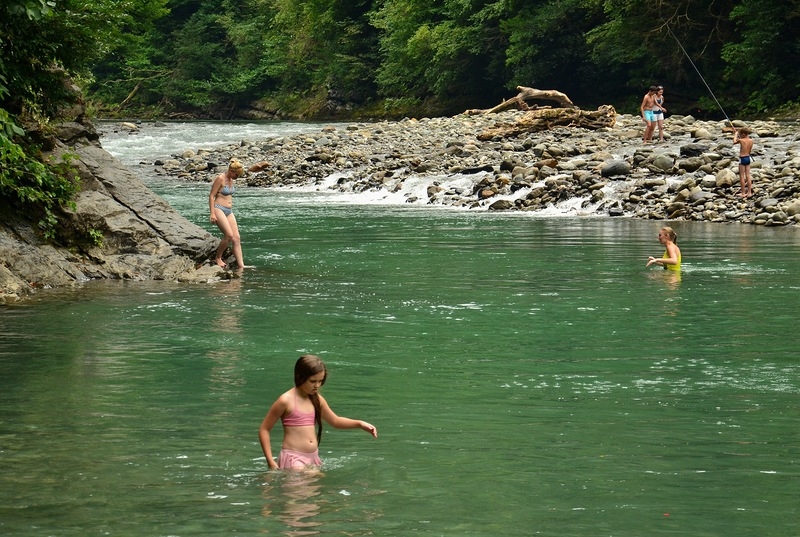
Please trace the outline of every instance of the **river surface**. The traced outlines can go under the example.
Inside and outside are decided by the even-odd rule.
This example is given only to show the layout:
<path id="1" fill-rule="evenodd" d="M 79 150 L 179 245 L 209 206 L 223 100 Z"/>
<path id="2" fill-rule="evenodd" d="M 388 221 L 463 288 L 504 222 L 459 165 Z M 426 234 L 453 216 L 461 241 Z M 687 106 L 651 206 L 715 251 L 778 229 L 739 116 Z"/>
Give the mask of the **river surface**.
<path id="1" fill-rule="evenodd" d="M 42 291 L 26 302 L 0 307 L 0 536 L 142 536 L 187 537 L 216 535 L 457 536 L 795 536 L 800 514 L 800 366 L 797 340 L 800 243 L 798 229 L 674 222 L 684 259 L 681 275 L 644 267 L 648 255 L 661 255 L 657 221 L 493 213 L 372 203 L 322 192 L 282 191 L 241 187 L 235 199 L 248 269 L 240 279 L 214 284 L 93 282 L 76 289 Z M 323 393 L 337 414 L 369 421 L 379 428 L 377 440 L 360 430 L 326 430 L 321 447 L 322 475 L 296 475 L 267 471 L 256 429 L 272 401 L 291 386 L 293 361 L 306 352 L 321 355 L 330 369 Z M 148 177 L 149 166 L 136 166 L 179 150 L 215 143 L 216 132 L 246 128 L 241 137 L 271 136 L 310 125 L 228 124 L 174 124 L 169 140 L 103 135 L 104 146 L 143 175 L 146 182 L 189 219 L 217 234 L 207 218 L 207 186 Z M 279 451 L 280 430 L 274 429 L 273 450 Z"/>

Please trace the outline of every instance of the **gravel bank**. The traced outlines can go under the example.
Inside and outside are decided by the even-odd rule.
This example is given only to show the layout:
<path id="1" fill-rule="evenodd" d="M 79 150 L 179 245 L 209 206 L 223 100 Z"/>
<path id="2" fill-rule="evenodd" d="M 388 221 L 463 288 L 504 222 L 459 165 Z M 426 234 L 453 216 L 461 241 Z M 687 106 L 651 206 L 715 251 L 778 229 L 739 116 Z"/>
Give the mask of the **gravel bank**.
<path id="1" fill-rule="evenodd" d="M 571 207 L 577 214 L 744 223 L 773 226 L 800 225 L 800 122 L 748 122 L 755 142 L 752 170 L 755 196 L 743 200 L 739 195 L 738 146 L 733 146 L 731 129 L 719 121 L 700 121 L 690 116 L 672 116 L 666 119 L 666 142 L 644 145 L 641 140 L 643 124 L 638 116 L 618 115 L 614 127 L 597 130 L 563 127 L 481 142 L 478 135 L 499 123 L 513 123 L 526 112 L 508 111 L 501 114 L 414 119 L 391 122 L 336 124 L 323 127 L 317 132 L 266 140 L 248 140 L 215 149 L 192 148 L 154 162 L 154 174 L 207 183 L 234 157 L 251 169 L 243 179 L 248 186 L 278 188 L 303 186 L 347 193 L 378 191 L 402 194 L 402 203 L 449 206 L 475 210 L 539 211 L 555 207 Z"/>

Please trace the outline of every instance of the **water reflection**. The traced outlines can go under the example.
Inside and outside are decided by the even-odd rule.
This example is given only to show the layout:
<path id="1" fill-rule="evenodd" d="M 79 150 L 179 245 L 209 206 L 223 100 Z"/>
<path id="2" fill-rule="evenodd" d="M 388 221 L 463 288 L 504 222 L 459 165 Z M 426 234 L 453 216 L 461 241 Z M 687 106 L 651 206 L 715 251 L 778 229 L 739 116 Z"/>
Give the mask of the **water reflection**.
<path id="1" fill-rule="evenodd" d="M 681 286 L 682 274 L 680 270 L 676 271 L 668 270 L 655 270 L 647 273 L 647 275 L 653 285 L 656 285 L 663 289 L 664 297 L 663 303 L 665 307 L 662 311 L 663 315 L 669 317 L 677 317 L 680 311 L 680 295 L 678 292 Z"/>
<path id="2" fill-rule="evenodd" d="M 239 334 L 242 332 L 241 325 L 241 320 L 242 306 L 241 302 L 242 292 L 242 277 L 234 277 L 226 282 L 222 282 L 212 286 L 209 294 L 211 298 L 215 313 L 215 319 L 212 329 L 219 332 L 224 335 L 235 334 Z"/>
<path id="3" fill-rule="evenodd" d="M 209 295 L 213 320 L 210 326 L 212 337 L 216 338 L 218 344 L 210 347 L 207 352 L 211 365 L 209 375 L 210 391 L 219 397 L 221 403 L 225 403 L 238 392 L 240 388 L 246 384 L 246 380 L 242 374 L 242 360 L 241 349 L 246 336 L 245 332 L 242 327 L 242 278 L 236 277 L 226 282 L 222 282 L 212 286 Z M 224 405 L 220 407 L 223 415 L 230 410 Z"/>
<path id="4" fill-rule="evenodd" d="M 263 495 L 265 502 L 262 512 L 263 516 L 270 518 L 276 517 L 287 526 L 284 535 L 291 536 L 318 535 L 320 531 L 315 529 L 323 523 L 315 518 L 320 514 L 320 507 L 318 501 L 320 494 L 322 473 L 315 471 L 302 471 L 300 472 L 272 472 L 269 476 L 279 475 L 274 484 L 266 486 L 263 491 Z"/>

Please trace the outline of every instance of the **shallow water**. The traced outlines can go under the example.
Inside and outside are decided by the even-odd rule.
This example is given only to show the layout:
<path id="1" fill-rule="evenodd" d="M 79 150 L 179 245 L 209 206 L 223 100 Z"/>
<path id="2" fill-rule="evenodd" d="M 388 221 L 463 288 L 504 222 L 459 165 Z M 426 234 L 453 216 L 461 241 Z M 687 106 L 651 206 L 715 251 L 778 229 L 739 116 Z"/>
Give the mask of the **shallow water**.
<path id="1" fill-rule="evenodd" d="M 26 303 L 0 307 L 0 533 L 11 536 L 280 534 L 285 535 L 609 535 L 782 536 L 795 534 L 800 488 L 800 375 L 795 336 L 800 240 L 796 230 L 675 222 L 685 262 L 681 277 L 643 267 L 648 255 L 662 253 L 656 239 L 659 223 L 627 220 L 560 218 L 338 203 L 329 195 L 241 188 L 235 201 L 250 269 L 240 278 L 217 284 L 93 282 L 76 290 L 43 291 Z M 323 476 L 300 476 L 266 471 L 256 428 L 273 399 L 291 386 L 293 362 L 305 351 L 322 355 L 331 372 L 323 392 L 337 414 L 368 420 L 379 428 L 377 441 L 361 431 L 326 430 L 322 443 Z M 206 185 L 155 183 L 153 187 L 191 220 L 206 227 Z"/>

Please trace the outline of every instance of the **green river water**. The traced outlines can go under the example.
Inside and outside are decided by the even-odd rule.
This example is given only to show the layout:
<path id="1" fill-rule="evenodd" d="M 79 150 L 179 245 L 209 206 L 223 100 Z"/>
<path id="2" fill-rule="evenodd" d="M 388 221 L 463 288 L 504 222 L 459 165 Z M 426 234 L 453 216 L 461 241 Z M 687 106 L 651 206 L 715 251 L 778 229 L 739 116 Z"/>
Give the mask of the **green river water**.
<path id="1" fill-rule="evenodd" d="M 685 264 L 680 278 L 644 266 L 648 255 L 661 255 L 657 222 L 596 218 L 537 218 L 525 215 L 349 204 L 321 194 L 240 189 L 236 203 L 248 269 L 241 278 L 216 284 L 93 282 L 74 290 L 44 290 L 25 302 L 0 308 L 0 536 L 142 536 L 181 537 L 215 535 L 460 536 L 794 536 L 800 512 L 800 367 L 797 349 L 800 237 L 796 229 L 674 222 Z M 268 471 L 257 439 L 257 427 L 273 400 L 292 385 L 293 362 L 306 351 L 322 356 L 331 372 L 323 393 L 337 414 L 369 421 L 378 427 L 378 440 L 363 432 L 326 429 L 321 448 L 323 475 L 292 475 Z M 188 218 L 216 233 L 207 222 L 207 185 L 174 185 L 159 192 Z M 278 452 L 280 431 L 275 429 L 273 448 Z"/>

